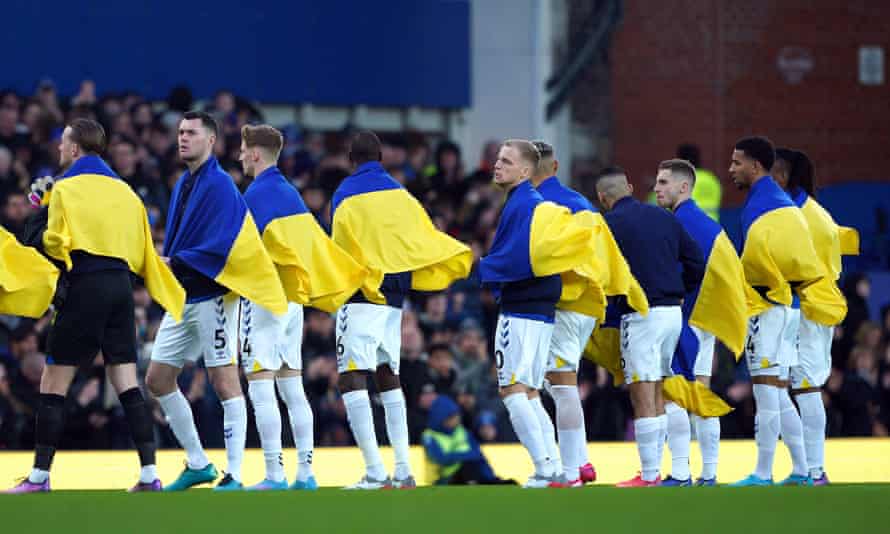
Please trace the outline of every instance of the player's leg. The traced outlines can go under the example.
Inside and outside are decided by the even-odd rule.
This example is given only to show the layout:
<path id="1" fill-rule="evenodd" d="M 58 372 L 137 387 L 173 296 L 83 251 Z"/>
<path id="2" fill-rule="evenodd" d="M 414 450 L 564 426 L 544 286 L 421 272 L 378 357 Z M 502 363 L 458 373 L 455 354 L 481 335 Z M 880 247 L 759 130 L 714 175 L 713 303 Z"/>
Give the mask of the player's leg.
<path id="1" fill-rule="evenodd" d="M 554 470 L 557 475 L 564 475 L 565 473 L 560 454 L 560 449 L 556 440 L 556 430 L 553 421 L 542 402 L 539 389 L 530 389 L 527 395 L 530 403 L 535 412 L 542 430 L 542 436 L 547 453 L 551 460 Z"/>
<path id="2" fill-rule="evenodd" d="M 198 434 L 190 404 L 178 386 L 177 379 L 185 362 L 199 357 L 201 349 L 197 323 L 200 308 L 209 304 L 202 302 L 194 304 L 186 304 L 181 322 L 177 322 L 168 314 L 164 315 L 152 349 L 151 359 L 146 376 L 146 386 L 153 396 L 157 399 L 169 425 L 177 440 L 186 452 L 186 467 L 175 482 L 165 485 L 165 491 L 181 491 L 198 484 L 211 482 L 217 478 L 217 471 L 205 453 Z"/>
<path id="3" fill-rule="evenodd" d="M 297 453 L 297 470 L 294 482 L 290 489 L 298 489 L 315 490 L 317 486 L 312 470 L 314 439 L 314 427 L 312 411 L 304 390 L 301 373 L 302 365 L 302 355 L 301 350 L 303 327 L 303 307 L 295 304 L 290 304 L 284 334 L 284 345 L 283 352 L 284 364 L 275 375 L 279 393 L 286 404 Z"/>
<path id="4" fill-rule="evenodd" d="M 336 346 L 339 377 L 338 386 L 346 409 L 348 422 L 356 442 L 362 453 L 367 473 L 359 482 L 345 489 L 381 489 L 392 485 L 383 464 L 376 436 L 371 406 L 368 391 L 368 377 L 377 366 L 377 349 L 380 343 L 380 334 L 385 327 L 385 321 L 381 321 L 380 306 L 369 304 L 346 304 L 338 310 L 336 321 Z"/>
<path id="5" fill-rule="evenodd" d="M 539 418 L 528 397 L 535 384 L 533 373 L 534 358 L 538 345 L 538 338 L 545 323 L 500 314 L 495 334 L 495 354 L 500 395 L 507 409 L 512 426 L 521 443 L 527 450 L 534 464 L 535 472 L 526 484 L 527 487 L 546 487 L 554 478 L 556 474 L 553 463 L 547 451 Z"/>
<path id="6" fill-rule="evenodd" d="M 239 298 L 231 294 L 211 300 L 212 305 L 203 308 L 199 326 L 204 360 L 209 380 L 221 402 L 223 409 L 223 427 L 227 460 L 226 474 L 216 487 L 215 491 L 239 490 L 243 488 L 242 477 L 242 465 L 246 443 L 247 423 L 247 410 L 237 365 L 237 343 Z"/>
<path id="7" fill-rule="evenodd" d="M 248 381 L 248 392 L 254 412 L 256 425 L 263 453 L 265 466 L 265 478 L 260 482 L 246 489 L 255 491 L 285 489 L 287 485 L 283 464 L 281 430 L 282 424 L 275 388 L 274 377 L 282 362 L 280 345 L 283 332 L 283 322 L 287 316 L 280 319 L 260 306 L 256 306 L 247 299 L 240 298 L 238 344 L 240 348 L 241 364 Z"/>
<path id="8" fill-rule="evenodd" d="M 716 484 L 717 469 L 719 452 L 720 428 L 720 422 L 719 417 L 701 417 L 693 414 L 692 418 L 697 440 L 701 451 L 702 461 L 702 469 L 700 477 L 696 480 L 696 485 L 704 486 Z M 697 380 L 709 389 L 715 353 L 715 337 L 711 334 L 702 331 L 693 326 L 692 331 L 699 337 L 700 347 L 693 370 Z"/>
<path id="9" fill-rule="evenodd" d="M 788 449 L 792 460 L 792 474 L 781 483 L 787 485 L 811 484 L 804 442 L 803 429 L 801 418 L 789 394 L 790 376 L 790 368 L 799 366 L 799 342 L 800 310 L 796 309 L 786 308 L 780 355 L 782 370 L 780 377 L 781 382 L 779 391 L 781 436 L 783 442 Z"/>
<path id="10" fill-rule="evenodd" d="M 157 491 L 161 489 L 161 484 L 157 474 L 156 461 L 156 447 L 152 415 L 139 387 L 135 362 L 109 365 L 106 368 L 109 380 L 117 393 L 128 423 L 130 434 L 138 453 L 141 469 L 138 483 L 130 491 Z"/>
<path id="11" fill-rule="evenodd" d="M 798 406 L 803 427 L 803 435 L 810 477 L 813 479 L 815 485 L 828 485 L 828 478 L 824 470 L 824 449 L 827 418 L 822 396 L 821 387 L 828 378 L 831 368 L 831 346 L 833 335 L 833 328 L 815 323 L 802 316 L 800 330 L 800 364 L 791 369 L 792 393 L 795 397 Z"/>
<path id="12" fill-rule="evenodd" d="M 395 457 L 393 479 L 393 488 L 410 489 L 416 487 L 410 464 L 410 446 L 405 399 L 398 375 L 400 363 L 401 341 L 401 309 L 385 306 L 380 313 L 386 313 L 382 342 L 377 351 L 377 366 L 374 376 L 377 389 L 380 394 L 385 413 L 385 424 L 388 438 L 393 449 Z"/>
<path id="13" fill-rule="evenodd" d="M 656 387 L 656 397 L 657 408 L 664 412 L 660 417 L 662 421 L 662 428 L 671 453 L 671 474 L 663 480 L 662 484 L 666 486 L 690 486 L 692 482 L 689 462 L 691 443 L 691 429 L 689 415 L 687 411 L 675 403 L 665 401 L 663 393 L 663 380 Z M 661 375 L 665 380 L 674 374 L 671 366 L 683 326 L 682 312 L 679 307 L 671 307 L 665 309 L 663 320 L 658 328 L 663 336 L 660 348 Z M 662 462 L 661 454 L 659 455 L 659 466 Z"/>

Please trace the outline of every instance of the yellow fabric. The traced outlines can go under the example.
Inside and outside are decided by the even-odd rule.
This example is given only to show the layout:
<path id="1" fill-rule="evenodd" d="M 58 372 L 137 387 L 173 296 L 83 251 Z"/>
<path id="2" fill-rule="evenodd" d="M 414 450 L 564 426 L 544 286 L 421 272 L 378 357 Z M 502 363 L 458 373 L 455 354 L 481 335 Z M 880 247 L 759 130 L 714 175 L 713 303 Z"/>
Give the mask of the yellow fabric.
<path id="1" fill-rule="evenodd" d="M 801 312 L 806 318 L 824 325 L 831 326 L 839 324 L 847 314 L 846 300 L 836 283 L 840 276 L 842 268 L 841 253 L 842 255 L 841 230 L 827 211 L 812 198 L 807 198 L 800 210 L 807 223 L 815 250 L 828 276 L 814 284 L 800 289 L 801 303 Z"/>
<path id="2" fill-rule="evenodd" d="M 118 258 L 126 262 L 131 271 L 143 278 L 150 295 L 177 320 L 181 319 L 186 293 L 169 268 L 160 258 L 155 249 L 147 216 L 142 201 L 124 181 L 100 175 L 84 174 L 56 182 L 49 203 L 48 226 L 43 239 L 45 251 L 49 256 L 65 263 L 68 269 L 72 268 L 71 252 L 77 250 L 96 255 Z"/>
<path id="3" fill-rule="evenodd" d="M 692 197 L 696 204 L 710 217 L 714 220 L 719 222 L 719 210 L 721 206 L 722 192 L 722 185 L 716 175 L 709 170 L 698 168 L 696 171 L 696 182 L 692 193 Z"/>
<path id="4" fill-rule="evenodd" d="M 704 277 L 688 323 L 714 335 L 729 348 L 738 359 L 743 351 L 747 329 L 747 298 L 745 290 L 746 282 L 741 262 L 733 246 L 725 233 L 721 231 L 715 239 L 707 263 Z"/>
<path id="5" fill-rule="evenodd" d="M 733 410 L 727 403 L 702 383 L 695 381 L 689 381 L 681 376 L 673 376 L 664 380 L 663 385 L 664 397 L 690 412 L 701 417 L 717 417 L 725 415 Z"/>
<path id="6" fill-rule="evenodd" d="M 551 202 L 545 201 L 536 206 L 531 220 L 529 242 L 529 259 L 534 277 L 543 277 L 562 273 L 583 267 L 594 259 L 594 249 L 592 245 L 593 228 L 578 223 L 568 209 Z M 588 275 L 594 276 L 593 272 Z"/>
<path id="7" fill-rule="evenodd" d="M 646 315 L 648 311 L 648 303 L 645 294 L 633 276 L 607 224 L 600 214 L 585 210 L 572 215 L 576 225 L 592 229 L 591 242 L 594 253 L 588 261 L 570 271 L 561 274 L 563 289 L 557 308 L 584 314 L 601 320 L 605 318 L 606 296 L 627 295 L 628 303 L 634 310 Z"/>
<path id="8" fill-rule="evenodd" d="M 840 226 L 838 226 L 841 251 L 841 255 L 860 255 L 860 240 L 858 232 L 855 228 Z"/>
<path id="9" fill-rule="evenodd" d="M 741 258 L 746 280 L 751 287 L 767 287 L 767 297 L 773 302 L 788 306 L 792 304 L 792 291 L 789 282 L 798 282 L 803 286 L 811 284 L 826 276 L 825 268 L 821 265 L 811 240 L 806 238 L 809 231 L 805 220 L 800 210 L 795 207 L 784 207 L 763 214 L 754 221 L 748 232 Z M 749 291 L 748 317 L 761 313 L 773 305 L 754 291 Z M 813 298 L 818 298 L 822 293 L 813 294 Z"/>
<path id="10" fill-rule="evenodd" d="M 225 264 L 214 280 L 239 295 L 277 315 L 284 314 L 287 310 L 287 300 L 275 267 L 260 237 L 252 215 L 247 212 L 239 232 L 231 248 Z"/>
<path id="11" fill-rule="evenodd" d="M 264 245 L 276 267 L 286 295 L 289 301 L 318 308 L 324 311 L 333 312 L 341 306 L 360 288 L 368 273 L 328 237 L 311 213 L 302 213 L 272 220 L 265 228 L 262 236 Z"/>
<path id="12" fill-rule="evenodd" d="M 591 337 L 588 341 L 584 349 L 583 356 L 592 362 L 604 368 L 612 375 L 615 386 L 619 386 L 624 383 L 624 376 L 621 364 L 620 345 L 620 333 L 618 328 L 610 327 L 603 327 L 598 324 Z"/>
<path id="13" fill-rule="evenodd" d="M 394 189 L 350 196 L 339 205 L 334 215 L 332 229 L 332 239 L 361 266 L 369 271 L 361 290 L 370 302 L 384 304 L 385 299 L 379 289 L 385 274 L 407 272 L 412 272 L 412 289 L 424 291 L 437 291 L 446 289 L 453 281 L 468 277 L 473 261 L 472 251 L 467 246 L 437 229 L 420 203 L 404 189 Z"/>
<path id="14" fill-rule="evenodd" d="M 8 231 L 0 226 L 0 313 L 38 318 L 48 309 L 54 294 L 59 273 L 56 267 L 33 248 L 24 246 Z"/>

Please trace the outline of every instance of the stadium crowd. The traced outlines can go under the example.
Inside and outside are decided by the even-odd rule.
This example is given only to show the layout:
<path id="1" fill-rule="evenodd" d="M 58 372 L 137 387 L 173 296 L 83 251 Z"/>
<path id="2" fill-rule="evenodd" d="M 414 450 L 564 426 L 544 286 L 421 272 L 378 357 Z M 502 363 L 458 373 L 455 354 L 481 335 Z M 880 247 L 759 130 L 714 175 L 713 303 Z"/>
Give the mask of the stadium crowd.
<path id="1" fill-rule="evenodd" d="M 195 106 L 188 88 L 175 88 L 164 103 L 149 102 L 136 93 L 99 96 L 93 82 L 84 81 L 75 97 L 62 100 L 51 81 L 43 80 L 32 96 L 0 91 L 0 225 L 17 234 L 31 211 L 25 192 L 33 178 L 58 172 L 58 145 L 64 123 L 78 117 L 97 118 L 109 132 L 108 162 L 145 202 L 159 251 L 164 241 L 164 225 L 171 189 L 184 169 L 176 153 L 176 126 L 183 112 Z M 491 345 L 498 311 L 493 295 L 480 287 L 476 274 L 439 294 L 413 293 L 403 315 L 401 379 L 407 403 L 411 442 L 418 443 L 431 405 L 438 395 L 452 396 L 461 408 L 463 424 L 482 442 L 516 441 L 498 392 Z M 438 227 L 471 246 L 477 259 L 489 247 L 497 221 L 501 194 L 491 186 L 491 167 L 499 143 L 485 143 L 476 165 L 453 143 L 414 131 L 384 135 L 383 163 L 389 173 L 422 202 Z M 826 388 L 830 436 L 887 435 L 890 424 L 890 302 L 883 308 L 881 324 L 868 321 L 869 279 L 849 272 L 843 282 L 850 312 L 835 333 L 832 373 Z M 49 355 L 44 353 L 50 316 L 36 321 L 0 315 L 0 449 L 33 449 L 34 423 L 41 373 Z M 278 125 L 286 135 L 279 167 L 301 192 L 308 207 L 324 227 L 329 226 L 331 194 L 350 172 L 345 145 L 349 132 L 310 132 L 292 124 Z M 345 409 L 338 393 L 333 316 L 307 308 L 303 339 L 304 383 L 315 417 L 317 446 L 351 445 Z M 68 398 L 63 448 L 128 448 L 126 419 L 105 377 L 99 354 L 93 366 L 82 370 Z M 578 378 L 589 440 L 631 440 L 630 403 L 623 387 L 614 387 L 608 372 L 584 360 Z M 752 437 L 754 404 L 746 368 L 720 347 L 712 387 L 736 409 L 722 420 L 723 437 Z M 258 107 L 222 90 L 205 107 L 219 119 L 224 131 L 216 145 L 216 156 L 243 191 L 246 186 L 238 159 L 241 125 L 263 120 Z M 221 407 L 200 366 L 188 365 L 180 380 L 206 447 L 223 447 Z M 134 292 L 142 373 L 163 312 L 138 285 Z M 158 406 L 154 408 L 156 425 L 161 447 L 177 446 Z M 382 407 L 376 402 L 375 415 L 379 442 L 386 443 Z M 251 422 L 247 446 L 259 445 Z M 591 191 L 590 183 L 575 183 L 581 191 Z M 653 162 L 672 155 L 656 154 Z"/>

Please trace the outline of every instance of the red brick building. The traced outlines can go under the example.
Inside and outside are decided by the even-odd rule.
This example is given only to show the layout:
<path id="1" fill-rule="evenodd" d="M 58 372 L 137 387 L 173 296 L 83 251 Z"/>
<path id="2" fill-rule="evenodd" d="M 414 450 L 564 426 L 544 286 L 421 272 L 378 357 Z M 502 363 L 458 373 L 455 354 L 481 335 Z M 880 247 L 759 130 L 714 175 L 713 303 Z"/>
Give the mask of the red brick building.
<path id="1" fill-rule="evenodd" d="M 816 163 L 819 182 L 890 180 L 890 83 L 886 74 L 890 41 L 890 0 L 748 0 L 742 3 L 729 0 L 625 0 L 623 21 L 616 31 L 610 54 L 610 87 L 612 107 L 612 161 L 628 170 L 639 191 L 645 188 L 646 177 L 654 175 L 658 161 L 673 156 L 677 143 L 694 142 L 702 148 L 702 165 L 715 171 L 724 181 L 724 206 L 738 205 L 743 198 L 728 181 L 727 168 L 733 143 L 741 136 L 754 133 L 767 135 L 777 144 L 806 150 Z M 864 46 L 882 47 L 884 56 L 883 83 L 871 85 L 860 84 L 860 50 Z"/>

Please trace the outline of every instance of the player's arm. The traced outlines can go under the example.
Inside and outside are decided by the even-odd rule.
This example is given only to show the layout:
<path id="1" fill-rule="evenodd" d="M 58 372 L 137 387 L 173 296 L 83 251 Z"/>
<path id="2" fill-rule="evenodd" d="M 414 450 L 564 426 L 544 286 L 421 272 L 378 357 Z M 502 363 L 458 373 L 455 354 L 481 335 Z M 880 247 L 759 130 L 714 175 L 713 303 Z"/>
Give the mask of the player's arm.
<path id="1" fill-rule="evenodd" d="M 701 283 L 703 279 L 706 266 L 702 251 L 699 245 L 682 226 L 676 219 L 674 222 L 679 240 L 679 258 L 682 265 L 682 276 L 686 293 L 694 291 Z"/>

